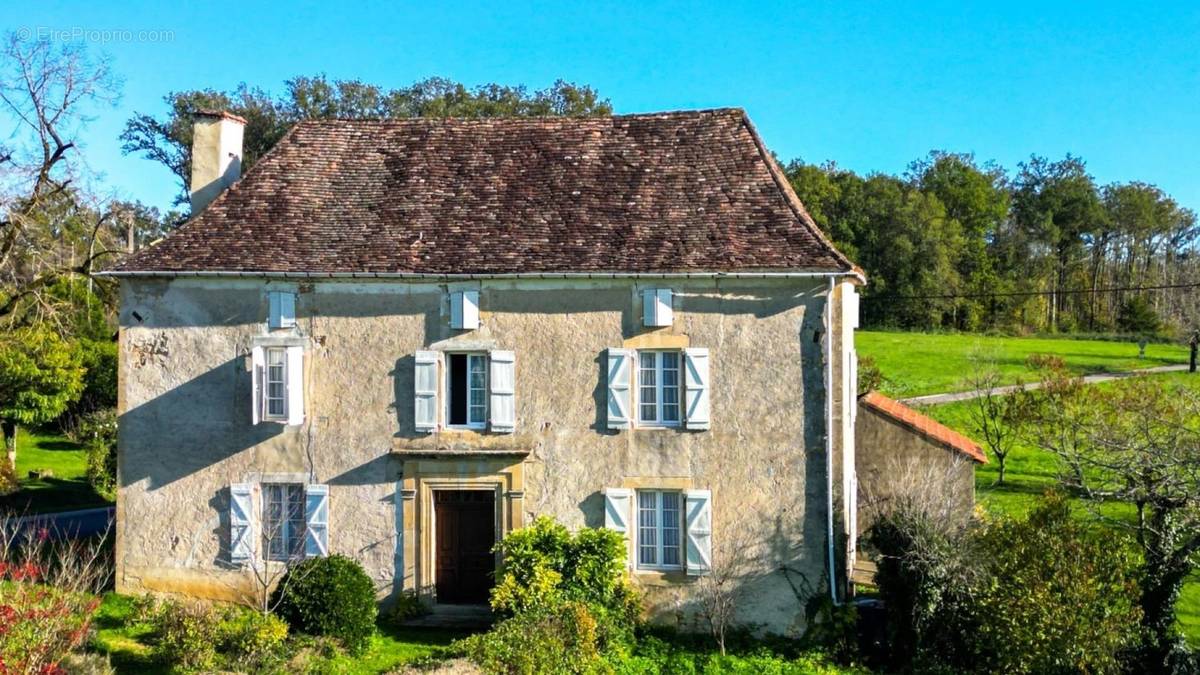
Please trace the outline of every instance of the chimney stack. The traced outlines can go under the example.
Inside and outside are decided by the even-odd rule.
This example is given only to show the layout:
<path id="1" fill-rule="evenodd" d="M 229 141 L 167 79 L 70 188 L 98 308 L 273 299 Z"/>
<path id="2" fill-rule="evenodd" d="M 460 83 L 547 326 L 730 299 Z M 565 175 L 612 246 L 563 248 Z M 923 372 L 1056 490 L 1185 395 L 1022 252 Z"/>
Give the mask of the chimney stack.
<path id="1" fill-rule="evenodd" d="M 192 216 L 197 215 L 222 192 L 236 181 L 240 176 L 243 147 L 243 133 L 246 120 L 229 112 L 214 110 L 198 110 L 193 115 L 193 136 L 191 162 L 191 179 L 189 188 Z"/>

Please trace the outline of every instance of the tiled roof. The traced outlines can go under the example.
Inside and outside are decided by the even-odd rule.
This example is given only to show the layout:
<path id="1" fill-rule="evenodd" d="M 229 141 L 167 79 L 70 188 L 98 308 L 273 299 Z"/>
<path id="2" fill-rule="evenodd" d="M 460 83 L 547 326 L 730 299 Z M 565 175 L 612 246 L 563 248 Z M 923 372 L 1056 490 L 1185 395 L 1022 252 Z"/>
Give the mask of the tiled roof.
<path id="1" fill-rule="evenodd" d="M 876 391 L 872 391 L 859 398 L 859 403 L 890 418 L 913 431 L 922 435 L 930 441 L 966 455 L 979 463 L 989 462 L 981 447 L 966 436 Z"/>
<path id="2" fill-rule="evenodd" d="M 724 109 L 597 118 L 357 120 L 300 122 L 236 184 L 175 233 L 124 261 L 116 272 L 213 272 L 480 274 L 594 272 L 851 271 L 853 265 L 820 234 L 742 110 Z"/>

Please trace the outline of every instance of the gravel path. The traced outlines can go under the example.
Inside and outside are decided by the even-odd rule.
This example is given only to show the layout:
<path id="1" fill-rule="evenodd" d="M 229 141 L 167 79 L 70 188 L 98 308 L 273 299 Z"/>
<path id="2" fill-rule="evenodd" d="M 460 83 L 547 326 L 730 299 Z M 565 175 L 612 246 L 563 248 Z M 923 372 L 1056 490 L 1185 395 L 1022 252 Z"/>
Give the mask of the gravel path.
<path id="1" fill-rule="evenodd" d="M 1084 382 L 1090 384 L 1146 375 L 1175 372 L 1185 372 L 1189 367 L 1184 364 L 1160 366 L 1118 373 L 1106 373 L 1084 376 Z M 976 398 L 984 394 L 981 389 L 971 391 L 936 394 L 899 399 L 903 403 L 907 405 L 932 405 L 948 403 Z M 1002 395 L 1010 393 L 1018 389 L 1021 385 L 1010 385 L 996 388 L 996 392 Z M 1028 389 L 1037 389 L 1042 385 L 1038 382 L 1034 382 L 1022 386 Z"/>

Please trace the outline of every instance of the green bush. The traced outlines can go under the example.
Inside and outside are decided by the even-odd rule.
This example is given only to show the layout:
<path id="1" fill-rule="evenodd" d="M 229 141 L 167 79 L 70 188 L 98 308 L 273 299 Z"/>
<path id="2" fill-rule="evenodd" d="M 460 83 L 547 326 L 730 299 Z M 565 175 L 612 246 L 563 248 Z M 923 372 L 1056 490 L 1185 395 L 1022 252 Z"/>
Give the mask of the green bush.
<path id="1" fill-rule="evenodd" d="M 276 616 L 240 607 L 231 607 L 226 610 L 216 628 L 216 640 L 218 649 L 229 665 L 248 672 L 260 672 L 281 659 L 288 634 L 288 625 Z"/>
<path id="2" fill-rule="evenodd" d="M 620 534 L 608 529 L 583 528 L 573 536 L 566 527 L 547 517 L 539 517 L 530 526 L 510 532 L 497 546 L 502 560 L 498 583 L 492 591 L 491 604 L 495 611 L 510 616 L 528 610 L 538 610 L 553 607 L 565 601 L 578 601 L 601 608 L 606 618 L 628 625 L 635 623 L 640 613 L 639 600 L 624 574 L 625 544 Z"/>
<path id="3" fill-rule="evenodd" d="M 451 649 L 463 653 L 487 673 L 540 674 L 573 673 L 580 674 L 605 672 L 609 670 L 601 656 L 597 621 L 586 603 L 568 601 L 551 608 L 530 609 L 502 621 L 486 633 L 471 636 L 455 643 Z"/>
<path id="4" fill-rule="evenodd" d="M 414 591 L 403 591 L 397 598 L 387 614 L 387 619 L 394 624 L 401 624 L 408 620 L 428 614 L 430 610 Z"/>
<path id="5" fill-rule="evenodd" d="M 77 440 L 87 447 L 87 476 L 89 484 L 101 495 L 109 499 L 114 499 L 116 486 L 117 418 L 115 409 L 108 408 L 87 413 L 81 420 L 76 434 Z"/>
<path id="6" fill-rule="evenodd" d="M 198 604 L 186 604 L 171 602 L 162 605 L 151 619 L 155 637 L 153 652 L 156 660 L 176 670 L 183 671 L 201 671 L 213 669 L 217 664 L 216 642 L 218 618 L 212 609 Z"/>
<path id="7" fill-rule="evenodd" d="M 974 609 L 977 615 L 976 652 L 986 657 L 980 669 L 990 672 L 1029 673 L 1120 672 L 1119 655 L 1136 644 L 1141 613 L 1137 602 L 1139 593 L 1134 572 L 1136 561 L 1130 548 L 1110 536 L 1099 540 L 1072 517 L 1065 496 L 1051 493 L 1025 520 L 1001 520 L 981 534 L 981 549 L 989 569 L 978 591 Z"/>
<path id="8" fill-rule="evenodd" d="M 338 639 L 350 653 L 359 654 L 365 649 L 374 633 L 377 611 L 374 586 L 360 564 L 354 560 L 338 554 L 327 557 L 310 558 L 291 568 L 281 580 L 270 601 L 277 614 L 285 620 L 293 630 L 319 636 L 330 636 Z"/>
<path id="9" fill-rule="evenodd" d="M 761 643 L 756 645 L 748 639 L 739 652 L 722 655 L 712 650 L 707 644 L 701 645 L 682 636 L 673 637 L 670 641 L 654 636 L 643 636 L 631 653 L 607 659 L 613 671 L 621 675 L 654 675 L 665 673 L 685 675 L 705 673 L 732 673 L 748 675 L 834 675 L 866 673 L 858 668 L 840 667 L 825 654 L 819 651 L 771 650 Z"/>
<path id="10" fill-rule="evenodd" d="M 1072 518 L 1065 496 L 1048 494 L 1026 519 L 1003 519 L 958 531 L 943 528 L 935 519 L 911 509 L 886 515 L 873 525 L 869 539 L 880 554 L 875 579 L 887 611 L 889 666 L 898 670 L 953 672 L 1058 673 L 1119 673 L 1123 655 L 1137 643 L 1140 618 L 1134 556 L 1123 542 L 1098 538 Z"/>

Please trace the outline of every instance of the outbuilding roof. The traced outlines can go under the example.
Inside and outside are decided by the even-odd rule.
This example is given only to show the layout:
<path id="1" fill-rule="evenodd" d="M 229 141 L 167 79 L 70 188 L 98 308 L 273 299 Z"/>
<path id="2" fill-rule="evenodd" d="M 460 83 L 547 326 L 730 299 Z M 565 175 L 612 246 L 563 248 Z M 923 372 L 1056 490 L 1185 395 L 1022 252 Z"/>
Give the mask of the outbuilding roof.
<path id="1" fill-rule="evenodd" d="M 753 272 L 855 272 L 850 262 L 825 238 L 804 209 L 742 109 L 721 109 L 592 118 L 344 120 L 300 121 L 234 185 L 173 234 L 126 259 L 112 273 L 455 274 Z"/>
<path id="2" fill-rule="evenodd" d="M 923 436 L 930 441 L 953 451 L 959 452 L 980 463 L 988 462 L 982 448 L 968 437 L 905 405 L 876 391 L 871 391 L 859 398 L 859 403 L 878 413 Z"/>

